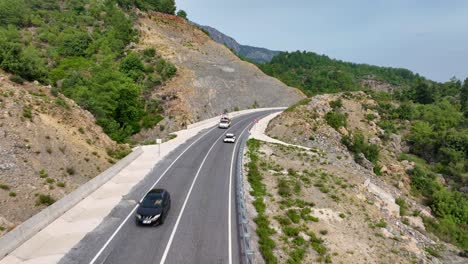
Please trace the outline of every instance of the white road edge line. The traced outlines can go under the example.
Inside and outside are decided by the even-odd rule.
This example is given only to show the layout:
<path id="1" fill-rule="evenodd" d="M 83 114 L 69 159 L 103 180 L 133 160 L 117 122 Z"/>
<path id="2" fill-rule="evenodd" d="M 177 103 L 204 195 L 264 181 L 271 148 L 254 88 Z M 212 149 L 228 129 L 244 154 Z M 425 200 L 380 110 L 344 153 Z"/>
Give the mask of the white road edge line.
<path id="1" fill-rule="evenodd" d="M 188 192 L 179 214 L 176 221 L 175 225 L 168 242 L 166 246 L 165 250 L 161 259 L 160 264 L 164 264 L 168 254 L 174 237 L 176 232 L 183 213 L 185 209 L 187 203 L 194 186 L 203 166 L 207 159 L 211 151 L 218 142 L 225 134 L 224 132 L 212 145 L 208 151 L 199 167 L 195 176 L 193 180 L 190 188 Z M 230 127 L 232 128 L 240 123 L 242 121 L 240 121 Z"/>
<path id="2" fill-rule="evenodd" d="M 120 230 L 123 226 L 134 213 L 138 206 L 139 205 L 135 205 L 135 206 L 132 210 L 126 217 L 124 220 L 118 227 L 104 245 L 90 262 L 90 264 L 94 264 L 96 261 L 107 247 Z M 196 143 L 203 138 L 209 133 L 217 128 L 218 127 L 214 127 L 201 136 L 187 147 L 169 166 L 158 179 L 149 189 L 148 192 L 156 186 L 157 184 L 165 175 L 178 160 L 183 154 L 187 151 Z M 145 194 L 146 195 L 147 191 Z"/>
<path id="3" fill-rule="evenodd" d="M 238 137 L 238 139 L 235 144 L 234 147 L 231 162 L 230 172 L 229 179 L 228 203 L 228 256 L 228 264 L 232 264 L 232 228 L 231 213 L 232 203 L 231 199 L 232 193 L 232 184 L 233 170 L 234 160 L 237 146 L 242 136 L 247 129 L 250 125 L 252 123 L 249 123 L 244 129 Z"/>

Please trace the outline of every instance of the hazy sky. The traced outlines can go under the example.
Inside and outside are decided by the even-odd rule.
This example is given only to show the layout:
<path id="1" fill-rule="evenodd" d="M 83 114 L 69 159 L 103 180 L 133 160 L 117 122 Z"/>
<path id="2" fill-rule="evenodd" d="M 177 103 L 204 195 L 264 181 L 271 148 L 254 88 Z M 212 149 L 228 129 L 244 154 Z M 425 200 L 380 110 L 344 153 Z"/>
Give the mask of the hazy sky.
<path id="1" fill-rule="evenodd" d="M 312 51 L 342 60 L 386 66 L 407 68 L 434 80 L 445 81 L 454 75 L 461 79 L 468 77 L 468 0 L 317 0 L 176 0 L 178 8 L 186 10 L 191 21 L 211 26 L 236 39 L 240 43 L 273 49 L 290 51 L 299 50 Z"/>

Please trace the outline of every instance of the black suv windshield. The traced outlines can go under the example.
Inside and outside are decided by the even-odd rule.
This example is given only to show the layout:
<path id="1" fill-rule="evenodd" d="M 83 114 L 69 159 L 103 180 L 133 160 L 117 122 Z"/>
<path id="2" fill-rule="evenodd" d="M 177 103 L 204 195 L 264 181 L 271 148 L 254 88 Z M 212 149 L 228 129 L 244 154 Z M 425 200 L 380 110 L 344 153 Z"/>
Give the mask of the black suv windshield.
<path id="1" fill-rule="evenodd" d="M 162 200 L 163 202 L 162 194 L 160 193 L 150 193 L 144 198 L 141 204 L 142 207 L 158 207 L 162 206 Z"/>

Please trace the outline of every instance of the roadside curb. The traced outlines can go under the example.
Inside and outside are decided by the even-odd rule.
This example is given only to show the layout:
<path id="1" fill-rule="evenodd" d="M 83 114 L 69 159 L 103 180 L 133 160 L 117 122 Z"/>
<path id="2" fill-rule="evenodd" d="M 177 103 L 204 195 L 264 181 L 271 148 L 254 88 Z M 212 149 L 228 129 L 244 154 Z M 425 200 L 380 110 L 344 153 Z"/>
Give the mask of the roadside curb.
<path id="1" fill-rule="evenodd" d="M 70 209 L 78 203 L 111 179 L 141 155 L 143 151 L 141 147 L 137 147 L 134 151 L 108 169 L 56 202 L 30 218 L 0 238 L 0 260 L 21 245 Z"/>

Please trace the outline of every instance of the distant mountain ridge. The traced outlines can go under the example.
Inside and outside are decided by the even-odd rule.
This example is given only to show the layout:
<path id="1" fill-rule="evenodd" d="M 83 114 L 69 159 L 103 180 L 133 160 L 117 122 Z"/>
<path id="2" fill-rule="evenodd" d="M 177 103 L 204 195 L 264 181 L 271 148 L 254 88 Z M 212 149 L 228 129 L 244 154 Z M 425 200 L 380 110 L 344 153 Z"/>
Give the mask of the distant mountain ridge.
<path id="1" fill-rule="evenodd" d="M 271 61 L 274 56 L 278 55 L 282 51 L 275 51 L 264 48 L 256 47 L 247 45 L 243 45 L 239 43 L 233 38 L 227 35 L 212 27 L 200 25 L 192 22 L 194 24 L 199 27 L 208 32 L 211 37 L 217 42 L 226 46 L 234 51 L 238 55 L 253 61 L 257 63 L 265 63 Z"/>

